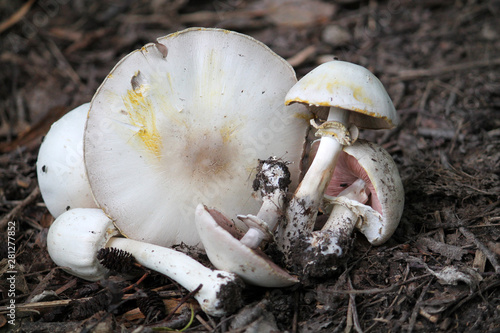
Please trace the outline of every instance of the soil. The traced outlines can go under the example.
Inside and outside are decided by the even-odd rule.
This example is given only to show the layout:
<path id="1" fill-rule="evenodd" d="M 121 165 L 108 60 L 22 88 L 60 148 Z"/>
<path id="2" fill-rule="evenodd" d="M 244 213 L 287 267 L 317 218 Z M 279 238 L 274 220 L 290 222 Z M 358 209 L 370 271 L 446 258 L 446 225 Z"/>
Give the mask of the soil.
<path id="1" fill-rule="evenodd" d="M 259 0 L 196 1 L 177 0 L 131 1 L 0 0 L 0 243 L 10 245 L 0 247 L 0 330 L 19 332 L 150 332 L 155 327 L 185 328 L 186 332 L 351 332 L 500 332 L 500 39 L 498 29 L 500 2 L 473 0 L 375 1 L 341 0 L 337 1 Z M 190 26 L 221 27 L 254 36 L 293 64 L 299 78 L 320 63 L 335 57 L 365 66 L 380 78 L 390 95 L 402 120 L 396 129 L 381 132 L 361 130 L 360 137 L 380 144 L 391 154 L 399 169 L 405 189 L 405 210 L 398 229 L 388 242 L 375 248 L 357 233 L 348 260 L 331 276 L 284 289 L 266 289 L 247 286 L 243 293 L 244 308 L 225 318 L 206 317 L 187 292 L 165 277 L 151 273 L 135 285 L 117 275 L 99 283 L 87 282 L 67 274 L 52 263 L 45 247 L 47 231 L 53 219 L 43 205 L 37 186 L 35 164 L 40 141 L 53 122 L 69 110 L 89 100 L 101 82 L 120 58 L 158 37 Z M 147 294 L 144 290 L 156 290 L 166 306 L 168 315 L 162 319 L 158 310 L 139 311 L 137 299 Z M 15 321 L 8 307 L 15 302 Z M 207 263 L 202 253 L 198 258 Z"/>

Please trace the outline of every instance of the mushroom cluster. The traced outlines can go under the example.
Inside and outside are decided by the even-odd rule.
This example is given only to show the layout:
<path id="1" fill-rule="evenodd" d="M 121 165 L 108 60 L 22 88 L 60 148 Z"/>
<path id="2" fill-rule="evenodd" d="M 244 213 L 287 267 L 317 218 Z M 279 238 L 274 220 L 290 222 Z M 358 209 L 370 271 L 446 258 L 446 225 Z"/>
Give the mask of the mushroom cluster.
<path id="1" fill-rule="evenodd" d="M 41 147 L 37 163 L 37 172 L 42 195 L 49 211 L 56 219 L 50 228 L 47 244 L 51 259 L 70 273 L 88 280 L 104 279 L 110 272 L 97 261 L 97 251 L 110 246 L 128 252 L 142 265 L 167 275 L 191 291 L 199 289 L 195 297 L 208 315 L 223 316 L 240 306 L 242 281 L 265 287 L 286 287 L 298 283 L 303 276 L 323 276 L 335 269 L 337 261 L 348 252 L 352 232 L 357 227 L 374 246 L 385 242 L 393 233 L 402 214 L 403 190 L 397 169 L 389 154 L 377 145 L 357 139 L 358 128 L 391 128 L 397 124 L 397 115 L 389 97 L 379 80 L 363 67 L 336 60 L 322 65 L 297 82 L 293 68 L 265 45 L 246 35 L 220 29 L 190 28 L 161 38 L 126 56 L 113 69 L 96 92 L 91 102 L 72 111 L 53 125 Z M 311 120 L 321 141 L 310 167 L 304 167 L 303 159 L 309 122 L 313 117 L 308 108 L 329 107 L 328 117 L 321 125 Z M 204 249 L 215 270 L 207 268 L 185 254 L 171 248 L 181 244 Z M 266 248 L 272 248 L 283 255 L 286 268 L 299 267 L 292 275 L 265 254 Z M 313 229 L 319 210 L 330 216 L 321 231 Z"/>
<path id="2" fill-rule="evenodd" d="M 314 159 L 290 201 L 285 213 L 285 220 L 278 233 L 277 242 L 284 255 L 288 265 L 295 265 L 303 275 L 322 276 L 335 269 L 337 260 L 345 256 L 354 225 L 361 230 L 372 244 L 379 245 L 385 241 L 393 234 L 400 220 L 404 204 L 404 191 L 397 168 L 389 154 L 382 148 L 372 143 L 357 141 L 359 128 L 372 129 L 387 129 L 395 127 L 399 121 L 396 111 L 391 100 L 381 82 L 367 69 L 358 65 L 336 60 L 320 65 L 302 78 L 288 93 L 285 100 L 285 104 L 300 103 L 315 107 L 329 107 L 327 119 L 319 126 L 313 120 L 310 124 L 317 129 L 316 136 L 321 138 Z M 327 223 L 320 232 L 312 232 L 319 209 L 325 198 L 325 194 L 330 195 L 329 202 L 334 205 Z M 332 189 L 334 184 L 342 184 L 346 189 L 342 191 L 326 192 L 327 188 Z M 346 171 L 355 176 L 350 179 L 343 179 Z M 346 156 L 350 156 L 340 169 L 336 167 L 339 162 L 346 160 Z"/>

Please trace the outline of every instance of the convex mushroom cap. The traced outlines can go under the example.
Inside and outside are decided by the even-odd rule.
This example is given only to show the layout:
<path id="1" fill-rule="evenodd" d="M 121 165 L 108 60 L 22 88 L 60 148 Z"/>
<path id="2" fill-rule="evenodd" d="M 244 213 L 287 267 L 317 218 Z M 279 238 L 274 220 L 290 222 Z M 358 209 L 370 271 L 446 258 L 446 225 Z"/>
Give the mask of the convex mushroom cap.
<path id="1" fill-rule="evenodd" d="M 89 182 L 86 175 L 83 157 L 83 135 L 88 112 L 90 107 L 90 103 L 86 103 L 70 111 L 52 125 L 40 147 L 37 162 L 37 177 L 42 197 L 50 213 L 55 217 L 72 208 L 96 208 L 97 206 L 93 198 Z"/>
<path id="2" fill-rule="evenodd" d="M 359 65 L 343 61 L 335 60 L 320 65 L 304 76 L 287 94 L 285 100 L 285 104 L 300 103 L 320 107 L 335 107 L 350 111 L 349 116 L 349 123 L 353 124 L 360 128 L 371 129 L 389 129 L 398 125 L 399 119 L 393 104 L 383 85 L 378 78 L 367 69 Z"/>
<path id="3" fill-rule="evenodd" d="M 120 237 L 118 231 L 114 226 L 112 221 L 100 209 L 76 208 L 61 214 L 50 227 L 47 239 L 47 246 L 49 254 L 54 262 L 70 273 L 86 280 L 95 281 L 105 278 L 109 272 L 97 259 L 97 253 L 101 248 L 110 247 L 128 252 L 132 255 L 139 264 L 164 274 L 190 291 L 197 289 L 201 283 L 201 289 L 193 296 L 208 315 L 221 316 L 234 311 L 241 305 L 241 290 L 244 284 L 234 274 L 223 271 L 212 270 L 202 265 L 187 255 L 172 249 Z"/>
<path id="4" fill-rule="evenodd" d="M 273 155 L 281 156 L 291 162 L 292 186 L 297 186 L 302 149 L 307 126 L 308 113 L 305 107 L 298 105 L 291 110 L 285 107 L 282 102 L 286 93 L 296 81 L 293 68 L 263 44 L 248 36 L 226 30 L 192 28 L 157 39 L 158 43 L 151 43 L 123 58 L 110 73 L 93 97 L 85 134 L 85 163 L 93 193 L 100 207 L 116 221 L 116 225 L 127 237 L 164 246 L 182 243 L 189 245 L 199 245 L 199 237 L 194 230 L 194 211 L 199 202 L 218 208 L 233 219 L 240 212 L 257 213 L 260 204 L 252 199 L 252 175 L 258 160 Z"/>

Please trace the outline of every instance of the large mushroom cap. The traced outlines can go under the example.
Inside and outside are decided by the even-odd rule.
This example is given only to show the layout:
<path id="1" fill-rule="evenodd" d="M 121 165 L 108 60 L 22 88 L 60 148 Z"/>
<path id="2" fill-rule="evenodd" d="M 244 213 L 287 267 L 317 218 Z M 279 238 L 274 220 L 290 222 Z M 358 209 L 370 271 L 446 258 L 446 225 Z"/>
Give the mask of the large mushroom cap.
<path id="1" fill-rule="evenodd" d="M 296 81 L 292 67 L 263 44 L 250 37 L 226 30 L 191 28 L 159 39 L 157 44 L 149 44 L 123 58 L 107 77 L 93 98 L 85 135 L 85 162 L 90 183 L 97 202 L 106 213 L 114 219 L 117 226 L 127 237 L 160 245 L 169 246 L 182 242 L 194 246 L 200 242 L 194 224 L 194 211 L 198 202 L 217 207 L 233 219 L 240 212 L 257 213 L 260 204 L 251 197 L 253 174 L 259 160 L 275 155 L 291 162 L 292 186 L 296 185 L 309 112 L 303 107 L 297 106 L 290 112 L 282 103 L 286 93 Z"/>
<path id="2" fill-rule="evenodd" d="M 376 129 L 382 129 L 396 127 L 399 121 L 393 104 L 380 80 L 364 67 L 352 63 L 334 60 L 318 66 L 302 78 L 288 93 L 285 98 L 285 104 L 298 103 L 319 106 L 336 107 L 350 111 L 350 122 L 361 128 Z"/>
<path id="3" fill-rule="evenodd" d="M 96 208 L 85 170 L 83 159 L 83 135 L 90 103 L 86 103 L 70 111 L 51 126 L 40 147 L 37 162 L 37 176 L 41 194 L 49 212 L 56 218 L 64 212 L 73 208 Z"/>

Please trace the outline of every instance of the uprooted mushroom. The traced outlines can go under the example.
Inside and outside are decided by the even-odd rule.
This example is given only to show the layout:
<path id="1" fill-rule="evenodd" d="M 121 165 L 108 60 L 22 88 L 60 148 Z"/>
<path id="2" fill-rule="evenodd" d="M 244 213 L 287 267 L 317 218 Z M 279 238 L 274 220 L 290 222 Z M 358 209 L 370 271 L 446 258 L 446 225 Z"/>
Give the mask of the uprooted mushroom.
<path id="1" fill-rule="evenodd" d="M 257 215 L 241 215 L 237 216 L 249 227 L 246 233 L 237 228 L 225 215 L 218 211 L 207 207 L 201 204 L 196 208 L 195 218 L 196 226 L 207 255 L 212 263 L 216 268 L 235 273 L 251 284 L 267 287 L 283 287 L 290 286 L 298 282 L 297 278 L 278 266 L 265 255 L 260 246 L 263 241 L 274 241 L 273 232 L 277 226 L 284 207 L 284 201 L 290 180 L 290 174 L 286 164 L 273 157 L 260 162 L 254 188 L 261 195 L 263 204 Z"/>
<path id="2" fill-rule="evenodd" d="M 289 110 L 282 103 L 287 92 L 296 82 L 295 72 L 289 64 L 263 44 L 248 36 L 220 29 L 191 28 L 159 39 L 156 44 L 149 44 L 123 58 L 109 74 L 94 96 L 90 108 L 84 140 L 86 169 L 94 197 L 101 208 L 116 221 L 116 226 L 127 237 L 164 246 L 171 246 L 182 243 L 192 246 L 200 245 L 199 235 L 195 232 L 195 209 L 199 203 L 218 208 L 232 219 L 242 212 L 257 214 L 260 203 L 251 197 L 254 172 L 259 160 L 278 155 L 290 162 L 291 188 L 295 188 L 298 182 L 300 162 L 307 129 L 307 109 L 298 105 Z"/>
<path id="3" fill-rule="evenodd" d="M 294 69 L 263 44 L 245 35 L 218 29 L 193 28 L 166 36 L 128 55 L 118 63 L 99 88 L 91 102 L 83 138 L 86 176 L 102 219 L 130 239 L 114 238 L 103 244 L 131 250 L 138 258 L 153 250 L 178 255 L 158 246 L 170 247 L 180 244 L 203 247 L 217 269 L 229 272 L 227 277 L 241 276 L 246 282 L 267 287 L 291 286 L 299 280 L 273 263 L 261 252 L 260 243 L 276 241 L 289 263 L 302 253 L 307 252 L 299 264 L 314 273 L 317 265 L 303 260 L 309 258 L 320 262 L 341 254 L 336 246 L 345 243 L 354 226 L 368 233 L 367 238 L 377 245 L 395 230 L 392 226 L 383 235 L 375 236 L 380 220 L 388 217 L 387 212 L 371 206 L 379 192 L 372 190 L 364 177 L 352 182 L 343 193 L 326 193 L 333 206 L 326 229 L 319 232 L 311 232 L 318 211 L 342 150 L 360 160 L 356 155 L 359 147 L 367 144 L 356 144 L 358 126 L 364 128 L 390 128 L 398 122 L 394 107 L 378 79 L 360 66 L 337 61 L 319 67 L 296 84 Z M 321 142 L 317 155 L 297 189 L 309 113 L 303 104 L 330 107 L 329 117 L 322 125 L 311 122 L 318 130 Z M 182 270 L 173 273 L 144 258 L 143 264 L 184 282 L 186 277 Z M 258 159 L 281 155 L 287 164 L 273 158 L 263 161 L 259 168 L 258 185 L 251 181 Z M 63 263 L 61 251 L 51 251 L 55 262 Z M 227 312 L 205 307 L 208 314 L 221 315 Z M 289 204 L 285 199 L 288 187 L 295 193 Z M 52 247 L 66 243 L 55 236 Z M 199 282 L 195 278 L 185 288 L 192 289 Z M 254 184 L 259 197 L 256 201 L 251 195 Z M 82 222 L 88 217 L 80 211 L 77 218 Z M 204 276 L 213 275 L 212 271 L 203 267 Z M 286 104 L 298 103 L 286 108 L 282 102 L 286 94 Z M 248 230 L 240 232 L 235 218 L 241 220 L 239 227 Z M 376 221 L 369 225 L 365 221 Z"/>
<path id="4" fill-rule="evenodd" d="M 128 240 L 116 239 L 113 243 L 140 241 L 143 247 L 159 245 L 170 247 L 183 243 L 189 246 L 202 246 L 194 224 L 196 208 L 199 202 L 217 207 L 232 218 L 244 210 L 249 220 L 259 216 L 260 203 L 252 197 L 252 175 L 259 159 L 274 155 L 283 156 L 289 162 L 291 187 L 296 188 L 307 126 L 307 110 L 298 104 L 291 113 L 282 103 L 285 94 L 296 81 L 294 69 L 266 46 L 248 36 L 220 29 L 191 28 L 162 38 L 123 58 L 109 74 L 92 99 L 88 113 L 84 112 L 86 123 L 84 137 L 84 155 L 80 162 L 85 164 L 85 175 L 96 204 Z M 274 274 L 278 267 L 270 265 L 270 275 Z M 174 279 L 183 279 L 183 273 L 178 271 Z M 86 218 L 82 212 L 78 217 L 83 224 Z M 65 253 L 50 251 L 55 256 Z M 69 208 L 78 208 L 80 204 L 76 203 Z M 294 277 L 285 277 L 291 281 L 296 282 Z"/>
<path id="5" fill-rule="evenodd" d="M 322 64 L 307 74 L 293 86 L 287 94 L 285 104 L 299 103 L 308 105 L 312 107 L 329 107 L 327 119 L 321 124 L 317 124 L 314 120 L 310 123 L 317 128 L 316 136 L 321 137 L 317 153 L 313 161 L 290 201 L 285 213 L 286 218 L 284 224 L 278 229 L 277 243 L 284 254 L 288 264 L 292 265 L 293 257 L 301 255 L 302 248 L 296 245 L 311 235 L 326 186 L 330 180 L 343 147 L 352 145 L 356 141 L 358 134 L 358 128 L 381 129 L 394 127 L 398 122 L 398 118 L 391 100 L 381 82 L 369 71 L 365 68 L 351 63 L 336 60 Z"/>
<path id="6" fill-rule="evenodd" d="M 342 260 L 349 252 L 350 246 L 353 240 L 352 235 L 354 228 L 358 229 L 372 245 L 379 245 L 387 241 L 395 231 L 402 215 L 404 204 L 404 191 L 397 167 L 390 155 L 380 146 L 362 139 L 350 146 L 344 147 L 332 177 L 329 182 L 324 195 L 325 214 L 330 215 L 321 230 L 315 231 L 303 238 L 297 245 L 300 249 L 293 259 L 294 264 L 302 269 L 301 275 L 315 277 L 327 275 L 335 271 Z"/>
<path id="7" fill-rule="evenodd" d="M 97 257 L 98 251 L 103 248 L 112 248 L 124 251 L 132 255 L 139 264 L 168 276 L 190 291 L 199 290 L 194 296 L 202 308 L 207 314 L 215 316 L 222 316 L 237 310 L 242 304 L 241 291 L 243 284 L 235 274 L 209 269 L 187 255 L 172 249 L 121 237 L 111 221 L 101 209 L 91 208 L 75 208 L 60 215 L 50 227 L 47 239 L 47 248 L 53 261 L 70 273 L 86 280 L 96 281 L 106 277 L 109 273 L 108 269 L 101 264 Z"/>
<path id="8" fill-rule="evenodd" d="M 253 272 L 242 264 L 250 256 L 261 260 L 260 266 L 265 266 L 265 259 L 260 256 L 259 244 L 264 240 L 275 240 L 271 233 L 275 226 L 275 221 L 280 220 L 277 235 L 277 243 L 284 255 L 288 265 L 300 269 L 297 273 L 304 277 L 325 275 L 336 269 L 335 263 L 348 252 L 352 232 L 355 226 L 367 235 L 369 241 L 377 245 L 383 243 L 394 231 L 400 219 L 403 205 L 403 191 L 399 175 L 392 159 L 381 147 L 367 143 L 357 143 L 358 127 L 375 129 L 392 128 L 397 124 L 398 118 L 392 102 L 380 81 L 366 69 L 357 65 L 340 61 L 333 61 L 317 67 L 291 88 L 286 97 L 286 104 L 301 103 L 316 107 L 329 107 L 328 119 L 319 126 L 315 121 L 310 122 L 318 130 L 316 135 L 321 137 L 317 153 L 299 186 L 287 206 L 281 201 L 276 182 L 283 173 L 272 171 L 271 163 L 266 164 L 267 191 L 260 190 L 262 197 L 266 199 L 258 215 L 239 215 L 250 228 L 244 236 L 224 226 L 228 224 L 225 217 L 212 209 L 198 206 L 196 219 L 198 228 L 201 234 L 212 232 L 219 234 L 217 243 L 209 237 L 202 237 L 208 256 L 216 267 L 234 272 L 247 279 L 253 279 Z M 334 192 L 338 197 L 331 197 L 331 185 L 327 190 L 327 197 L 334 207 L 324 229 L 319 232 L 313 232 L 317 214 L 323 199 L 327 185 L 340 179 L 339 174 L 358 175 L 358 180 L 342 183 L 349 186 L 340 193 Z M 341 167 L 335 167 L 340 157 Z M 277 283 L 288 284 L 286 279 Z M 377 199 L 383 197 L 383 204 Z"/>

